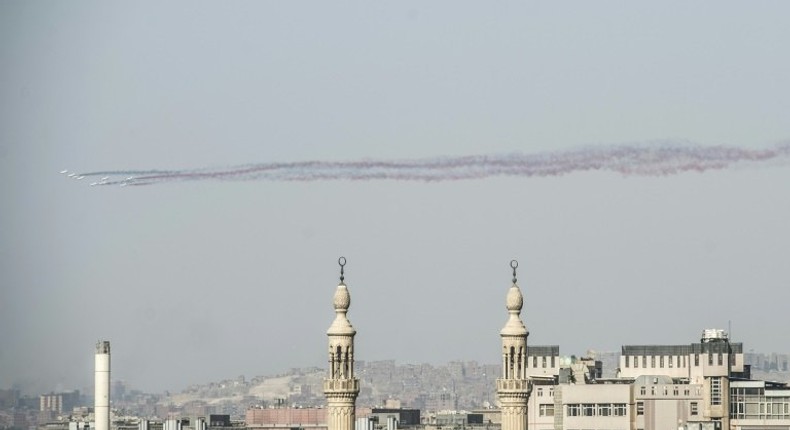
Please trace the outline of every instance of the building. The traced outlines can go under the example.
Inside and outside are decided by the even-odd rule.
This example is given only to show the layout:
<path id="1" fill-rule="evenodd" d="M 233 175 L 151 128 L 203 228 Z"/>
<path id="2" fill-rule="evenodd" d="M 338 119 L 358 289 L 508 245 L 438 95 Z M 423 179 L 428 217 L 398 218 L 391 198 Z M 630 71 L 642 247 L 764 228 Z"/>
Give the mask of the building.
<path id="1" fill-rule="evenodd" d="M 326 428 L 327 418 L 327 408 L 251 408 L 246 411 L 246 417 L 245 421 L 248 427 L 257 429 L 296 428 L 302 427 L 303 428 L 309 427 Z"/>
<path id="2" fill-rule="evenodd" d="M 740 380 L 732 380 L 730 384 L 730 401 L 729 405 L 731 425 L 732 430 L 742 430 L 764 428 L 790 429 L 790 389 L 785 383 L 775 383 L 764 381 Z"/>
<path id="3" fill-rule="evenodd" d="M 552 377 L 559 374 L 560 364 L 559 345 L 553 345 L 549 346 L 527 346 L 528 359 L 526 364 L 527 372 L 527 376 L 533 378 L 548 377 Z"/>
<path id="4" fill-rule="evenodd" d="M 790 430 L 790 389 L 785 384 L 751 380 L 749 366 L 744 364 L 743 344 L 730 342 L 726 333 L 721 330 L 704 330 L 700 342 L 686 345 L 623 345 L 616 378 L 602 378 L 601 362 L 591 359 L 561 357 L 557 346 L 532 346 L 528 348 L 528 371 L 534 388 L 529 403 L 528 428 L 537 430 L 616 429 L 647 430 L 677 428 L 688 430 L 754 430 Z"/>
<path id="5" fill-rule="evenodd" d="M 0 410 L 7 410 L 13 408 L 17 406 L 20 395 L 19 390 L 15 389 L 0 389 Z"/>
<path id="6" fill-rule="evenodd" d="M 359 381 L 354 375 L 354 338 L 356 331 L 348 320 L 347 315 L 351 300 L 348 289 L 344 282 L 344 267 L 347 261 L 343 256 L 338 261 L 340 268 L 340 282 L 337 286 L 333 301 L 336 317 L 327 331 L 328 341 L 328 356 L 329 372 L 323 383 L 324 393 L 327 400 L 327 430 L 353 430 L 355 425 L 355 413 L 356 399 L 359 393 Z"/>
<path id="7" fill-rule="evenodd" d="M 729 428 L 729 398 L 731 378 L 748 378 L 748 367 L 744 366 L 743 347 L 741 343 L 731 343 L 723 330 L 704 330 L 700 342 L 687 345 L 657 345 L 623 346 L 620 362 L 620 377 L 637 377 L 647 375 L 653 375 L 665 377 L 685 386 L 681 391 L 689 390 L 701 395 L 701 399 L 691 400 L 683 406 L 689 410 L 685 417 L 678 417 L 686 421 L 705 421 L 715 422 L 718 428 Z M 655 402 L 647 397 L 643 402 L 648 414 Z M 658 388 L 661 392 L 669 389 L 665 386 Z M 651 391 L 658 387 L 650 386 Z"/>
<path id="8" fill-rule="evenodd" d="M 511 263 L 513 271 L 512 284 L 506 296 L 506 307 L 509 314 L 509 318 L 500 333 L 502 344 L 502 377 L 496 381 L 501 413 L 501 430 L 527 430 L 528 412 L 528 402 L 532 386 L 527 370 L 528 355 L 527 346 L 527 339 L 529 332 L 520 317 L 523 304 L 523 297 L 517 284 L 516 271 L 518 264 L 514 259 Z"/>
<path id="9" fill-rule="evenodd" d="M 71 412 L 75 407 L 79 405 L 80 397 L 79 391 L 72 391 L 74 392 L 44 394 L 39 396 L 39 411 L 44 412 L 53 412 L 57 414 L 61 414 L 65 412 Z"/>
<path id="10" fill-rule="evenodd" d="M 417 426 L 421 424 L 421 412 L 419 409 L 397 408 L 373 408 L 368 416 L 370 418 L 381 426 L 383 424 L 394 421 L 396 428 Z"/>

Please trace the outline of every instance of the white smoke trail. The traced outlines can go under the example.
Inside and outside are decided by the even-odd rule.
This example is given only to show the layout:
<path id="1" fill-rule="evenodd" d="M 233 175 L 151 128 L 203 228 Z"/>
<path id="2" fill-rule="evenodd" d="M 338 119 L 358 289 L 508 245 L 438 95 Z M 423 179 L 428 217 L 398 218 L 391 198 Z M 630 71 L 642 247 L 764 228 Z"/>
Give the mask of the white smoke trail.
<path id="1" fill-rule="evenodd" d="M 103 180 L 91 185 L 110 185 L 135 186 L 199 180 L 266 181 L 315 181 L 338 180 L 367 181 L 374 180 L 418 181 L 428 182 L 479 179 L 497 176 L 535 177 L 557 176 L 584 171 L 608 171 L 630 176 L 664 176 L 729 168 L 737 164 L 753 163 L 784 162 L 790 160 L 790 141 L 761 149 L 752 149 L 730 146 L 704 146 L 682 141 L 665 141 L 656 143 L 627 144 L 589 147 L 570 150 L 528 154 L 488 155 L 401 160 L 315 161 L 284 163 L 262 163 L 228 167 L 176 170 L 126 170 L 79 173 L 80 176 L 91 177 L 103 176 Z"/>

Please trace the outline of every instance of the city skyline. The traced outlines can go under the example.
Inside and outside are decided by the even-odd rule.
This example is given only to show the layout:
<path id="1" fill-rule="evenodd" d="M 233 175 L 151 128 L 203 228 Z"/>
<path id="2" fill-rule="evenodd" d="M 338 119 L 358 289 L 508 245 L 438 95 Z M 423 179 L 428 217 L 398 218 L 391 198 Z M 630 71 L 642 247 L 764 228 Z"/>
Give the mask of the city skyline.
<path id="1" fill-rule="evenodd" d="M 197 387 L 235 380 L 242 377 L 248 380 L 277 378 L 295 371 L 303 372 L 310 370 L 319 371 L 322 375 L 328 371 L 324 368 L 325 363 L 318 363 L 314 366 L 282 368 L 273 373 L 261 374 L 229 374 L 215 380 L 204 380 L 199 377 L 192 378 L 185 386 L 177 387 L 166 387 L 160 391 L 146 391 L 137 386 L 133 380 L 112 378 L 111 382 L 115 384 L 119 383 L 127 389 L 137 390 L 149 394 L 162 394 L 167 393 L 171 395 L 181 392 L 188 391 Z M 753 364 L 753 372 L 789 371 L 781 366 L 790 356 L 790 352 L 776 351 L 767 352 L 757 351 L 747 348 L 748 343 L 744 341 L 744 352 L 747 364 Z M 370 364 L 376 365 L 386 363 L 392 363 L 397 367 L 409 368 L 415 366 L 419 367 L 424 366 L 439 368 L 473 363 L 482 367 L 490 367 L 494 373 L 501 371 L 498 361 L 482 362 L 460 358 L 444 362 L 427 361 L 403 362 L 385 358 L 377 360 L 356 360 L 363 368 Z M 574 357 L 600 359 L 605 356 L 603 370 L 605 375 L 613 376 L 616 365 L 615 359 L 620 356 L 620 349 L 607 351 L 591 348 L 584 351 L 567 351 L 560 345 L 554 345 L 560 348 L 560 357 L 567 359 Z M 54 393 L 68 393 L 76 390 L 85 394 L 92 392 L 94 385 L 94 380 L 72 386 L 57 386 L 47 389 L 41 390 L 34 386 L 0 386 L 0 389 L 19 389 L 22 395 L 34 395 Z M 495 380 L 495 374 L 491 373 L 491 381 Z M 537 345 L 540 350 L 548 345 Z M 734 339 L 739 342 L 742 340 Z M 680 341 L 675 343 L 684 343 Z"/>
<path id="2" fill-rule="evenodd" d="M 622 1 L 603 6 L 589 2 L 476 4 L 459 2 L 376 4 L 213 2 L 134 3 L 6 1 L 0 7 L 0 191 L 4 203 L 0 223 L 0 382 L 74 388 L 92 374 L 90 345 L 103 338 L 113 342 L 113 375 L 152 393 L 186 386 L 198 375 L 206 380 L 324 365 L 325 323 L 333 311 L 326 301 L 337 284 L 337 257 L 347 256 L 346 281 L 355 294 L 350 318 L 358 329 L 357 359 L 369 361 L 391 358 L 399 362 L 498 361 L 503 296 L 510 284 L 509 260 L 517 258 L 530 344 L 560 344 L 564 351 L 609 350 L 637 342 L 671 344 L 705 328 L 732 328 L 732 336 L 756 351 L 790 351 L 788 308 L 790 301 L 790 168 L 783 162 L 737 164 L 727 169 L 662 176 L 628 176 L 612 171 L 578 171 L 558 177 L 504 177 L 435 183 L 378 181 L 194 181 L 148 186 L 89 186 L 87 180 L 66 179 L 58 171 L 180 170 L 277 163 L 458 159 L 479 155 L 554 154 L 660 142 L 693 142 L 703 148 L 740 148 L 751 153 L 789 140 L 790 59 L 785 55 L 790 4 L 725 2 L 638 4 Z"/>

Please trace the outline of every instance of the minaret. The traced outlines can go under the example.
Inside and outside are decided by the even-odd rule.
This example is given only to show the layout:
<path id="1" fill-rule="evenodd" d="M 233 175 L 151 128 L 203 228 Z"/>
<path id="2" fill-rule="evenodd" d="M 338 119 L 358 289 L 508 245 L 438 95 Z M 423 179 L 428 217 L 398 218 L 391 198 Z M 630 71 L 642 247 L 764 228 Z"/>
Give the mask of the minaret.
<path id="1" fill-rule="evenodd" d="M 335 318 L 327 332 L 328 338 L 328 346 L 329 368 L 328 377 L 324 379 L 323 387 L 327 402 L 327 430 L 354 430 L 355 422 L 355 403 L 359 390 L 359 381 L 354 376 L 354 337 L 356 332 L 346 316 L 350 303 L 350 295 L 344 281 L 344 266 L 347 260 L 341 256 L 338 261 L 340 268 L 340 282 L 335 292 L 333 302 L 336 314 Z"/>
<path id="2" fill-rule="evenodd" d="M 523 297 L 517 284 L 516 271 L 519 263 L 513 259 L 510 264 L 513 270 L 513 281 L 506 298 L 506 306 L 510 317 L 500 333 L 502 341 L 502 377 L 497 380 L 497 391 L 501 408 L 501 430 L 527 430 L 527 409 L 528 401 L 531 390 L 531 382 L 526 375 L 527 353 L 527 339 L 529 332 L 519 316 L 523 305 Z"/>
<path id="3" fill-rule="evenodd" d="M 95 430 L 110 430 L 109 402 L 110 392 L 110 341 L 100 341 L 96 343 L 95 360 L 95 397 L 94 408 Z"/>

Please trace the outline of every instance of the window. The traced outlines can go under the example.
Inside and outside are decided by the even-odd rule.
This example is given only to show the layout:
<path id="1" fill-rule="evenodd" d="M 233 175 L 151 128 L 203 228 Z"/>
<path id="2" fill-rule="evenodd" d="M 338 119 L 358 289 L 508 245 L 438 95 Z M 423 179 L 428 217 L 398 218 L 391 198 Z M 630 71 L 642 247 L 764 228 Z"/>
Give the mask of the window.
<path id="1" fill-rule="evenodd" d="M 675 358 L 672 356 L 670 356 L 668 362 L 668 366 L 669 368 L 673 368 L 673 362 Z"/>
<path id="2" fill-rule="evenodd" d="M 722 400 L 721 383 L 721 377 L 712 377 L 710 380 L 711 402 L 711 405 L 721 405 Z"/>
<path id="3" fill-rule="evenodd" d="M 551 367 L 554 368 L 555 366 L 555 356 L 551 356 Z"/>
<path id="4" fill-rule="evenodd" d="M 719 352 L 718 355 L 718 364 L 719 366 L 723 365 L 723 356 L 722 352 Z"/>
<path id="5" fill-rule="evenodd" d="M 631 367 L 629 365 L 630 360 L 630 356 L 626 355 L 625 358 L 625 368 Z"/>
<path id="6" fill-rule="evenodd" d="M 690 391 L 688 387 L 684 388 L 684 396 L 688 396 L 690 395 Z"/>
<path id="7" fill-rule="evenodd" d="M 736 364 L 736 362 L 737 354 L 733 354 L 732 356 L 731 354 L 731 361 L 733 366 L 737 365 Z"/>
<path id="8" fill-rule="evenodd" d="M 548 394 L 549 397 L 553 397 L 554 395 L 554 389 L 553 387 L 549 387 Z"/>
<path id="9" fill-rule="evenodd" d="M 579 404 L 570 404 L 568 405 L 567 406 L 567 416 L 580 416 L 581 414 L 581 409 Z"/>
<path id="10" fill-rule="evenodd" d="M 582 407 L 582 415 L 585 416 L 595 416 L 596 408 L 595 409 L 595 404 L 583 404 Z"/>
<path id="11" fill-rule="evenodd" d="M 673 389 L 673 394 L 674 396 L 678 396 L 679 394 L 679 388 L 678 386 L 674 386 Z"/>
<path id="12" fill-rule="evenodd" d="M 537 368 L 537 356 L 533 356 L 532 359 L 533 357 L 533 363 L 532 367 L 535 368 Z"/>
<path id="13" fill-rule="evenodd" d="M 544 417 L 550 417 L 554 416 L 554 404 L 540 404 L 539 407 L 539 416 Z"/>
<path id="14" fill-rule="evenodd" d="M 537 390 L 537 395 L 538 397 L 542 397 L 543 395 L 543 388 L 541 387 L 540 386 Z"/>
<path id="15" fill-rule="evenodd" d="M 599 404 L 597 410 L 597 415 L 600 416 L 611 416 L 612 414 L 612 405 L 610 404 Z"/>
<path id="16" fill-rule="evenodd" d="M 698 414 L 698 403 L 696 402 L 691 402 L 690 405 L 690 415 L 693 416 L 697 416 Z"/>
<path id="17" fill-rule="evenodd" d="M 622 403 L 618 404 L 614 404 L 613 407 L 613 415 L 616 416 L 626 416 L 626 404 Z"/>
<path id="18" fill-rule="evenodd" d="M 737 402 L 739 403 L 733 403 L 731 406 L 731 418 L 733 413 L 734 413 L 736 418 L 745 418 L 745 403 L 741 402 Z"/>
<path id="19" fill-rule="evenodd" d="M 642 356 L 642 367 L 645 368 L 647 367 L 646 360 L 646 356 Z"/>
<path id="20" fill-rule="evenodd" d="M 640 389 L 640 395 L 645 395 L 646 393 L 646 388 L 645 386 L 641 386 Z"/>
<path id="21" fill-rule="evenodd" d="M 669 387 L 665 386 L 663 388 L 663 395 L 666 396 L 668 395 L 668 388 Z"/>
<path id="22" fill-rule="evenodd" d="M 544 355 L 542 358 L 542 367 L 545 368 L 547 367 L 547 359 Z"/>
<path id="23" fill-rule="evenodd" d="M 699 355 L 697 352 L 694 356 L 694 366 L 699 366 Z"/>
<path id="24" fill-rule="evenodd" d="M 655 356 L 651 356 L 651 368 L 655 368 L 656 367 Z"/>
<path id="25" fill-rule="evenodd" d="M 638 356 L 635 356 L 634 359 L 634 368 L 639 368 L 639 361 Z"/>
<path id="26" fill-rule="evenodd" d="M 664 356 L 660 356 L 659 359 L 660 368 L 664 368 Z"/>
<path id="27" fill-rule="evenodd" d="M 656 388 L 655 386 L 651 386 L 651 395 L 655 395 L 656 393 Z"/>
<path id="28" fill-rule="evenodd" d="M 639 415 L 644 415 L 644 403 L 642 402 L 637 402 L 636 407 L 636 414 Z"/>
<path id="29" fill-rule="evenodd" d="M 709 350 L 708 353 L 708 365 L 713 365 L 713 359 L 712 350 Z"/>

